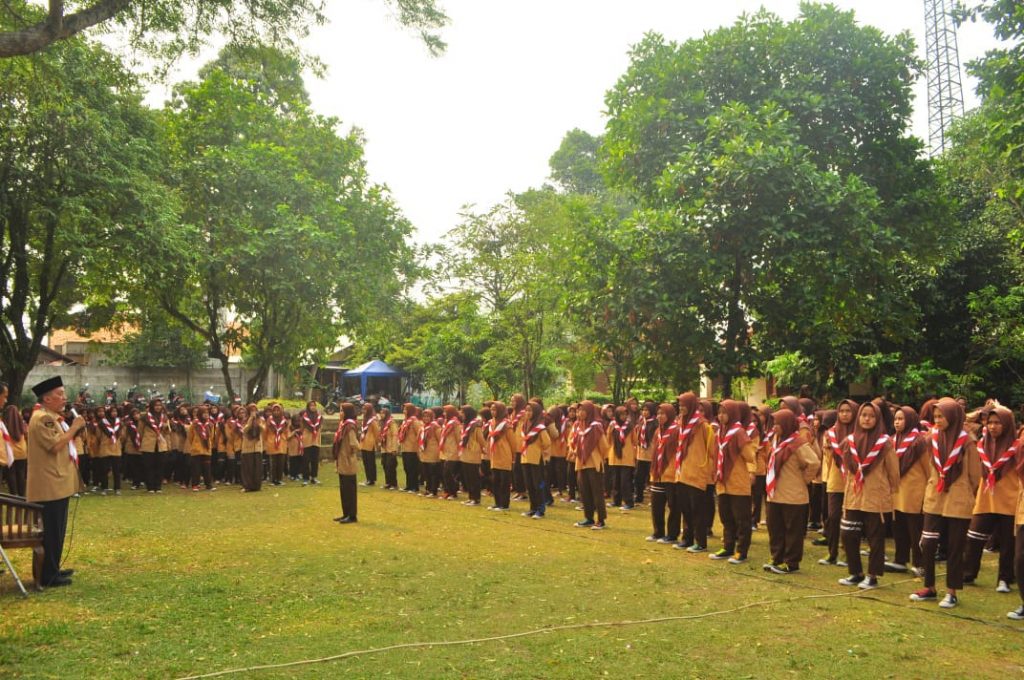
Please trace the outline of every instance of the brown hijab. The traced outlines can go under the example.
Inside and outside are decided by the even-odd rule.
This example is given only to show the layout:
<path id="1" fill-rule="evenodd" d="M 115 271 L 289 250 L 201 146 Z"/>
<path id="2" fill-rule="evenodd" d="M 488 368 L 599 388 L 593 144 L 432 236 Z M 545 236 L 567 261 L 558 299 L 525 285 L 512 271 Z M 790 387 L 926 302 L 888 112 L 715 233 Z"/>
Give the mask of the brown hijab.
<path id="1" fill-rule="evenodd" d="M 779 427 L 778 444 L 779 448 L 773 450 L 775 457 L 775 476 L 777 480 L 782 468 L 790 456 L 802 443 L 801 439 L 797 437 L 784 447 L 780 445 L 797 432 L 799 427 L 797 415 L 794 411 L 787 409 L 781 409 L 774 413 L 774 425 Z"/>
<path id="2" fill-rule="evenodd" d="M 847 470 L 855 474 L 859 468 L 864 478 L 875 468 L 881 459 L 881 454 L 865 465 L 864 463 L 870 452 L 880 438 L 887 434 L 880 407 L 874 402 L 864 402 L 855 416 L 852 438 L 860 460 L 854 457 L 849 446 L 849 440 L 843 441 L 844 456 Z M 860 416 L 866 410 L 872 410 L 875 416 L 875 424 L 871 430 L 866 430 L 860 426 Z"/>
<path id="3" fill-rule="evenodd" d="M 719 405 L 719 414 L 725 412 L 728 416 L 728 423 L 724 428 L 720 428 L 718 439 L 719 452 L 722 457 L 722 480 L 728 479 L 735 461 L 739 459 L 743 448 L 750 440 L 746 432 L 742 406 L 746 403 L 728 399 L 722 401 Z M 731 429 L 736 425 L 740 426 L 726 444 L 723 439 Z M 749 405 L 746 410 L 749 414 Z"/>
<path id="4" fill-rule="evenodd" d="M 679 439 L 675 449 L 680 457 L 680 461 L 685 460 L 688 454 L 688 448 L 695 434 L 700 428 L 700 422 L 698 421 L 683 438 L 682 434 L 690 420 L 696 415 L 703 415 L 703 408 L 697 396 L 692 391 L 680 394 L 677 400 L 680 405 L 686 409 L 687 413 L 682 419 L 683 421 L 680 425 Z"/>
<path id="5" fill-rule="evenodd" d="M 652 479 L 660 480 L 662 474 L 668 466 L 668 462 L 678 447 L 679 430 L 678 425 L 673 429 L 677 415 L 677 411 L 673 405 L 668 403 L 662 403 L 658 408 L 658 412 L 664 414 L 666 419 L 664 428 L 659 424 L 655 432 L 655 448 L 652 459 Z M 662 435 L 666 437 L 663 443 L 661 439 Z"/>
<path id="6" fill-rule="evenodd" d="M 599 419 L 596 405 L 591 400 L 585 400 L 579 403 L 578 414 L 582 412 L 584 423 L 580 432 L 582 439 L 578 446 L 578 459 L 585 464 L 590 458 L 604 433 L 604 425 Z"/>
<path id="7" fill-rule="evenodd" d="M 1003 431 L 998 439 L 993 438 L 985 427 L 982 446 L 989 460 L 993 464 L 1014 444 L 1016 437 L 1016 428 L 1015 419 L 1012 411 L 1002 406 L 995 406 L 988 411 L 984 418 L 985 424 L 992 415 L 996 415 L 1002 423 Z M 993 472 L 995 480 L 1001 479 L 1003 471 L 1016 466 L 1016 460 L 1011 460 Z M 1014 458 L 1020 459 L 1019 453 Z M 985 470 L 986 475 L 989 470 Z"/>
<path id="8" fill-rule="evenodd" d="M 963 407 L 954 399 L 946 397 L 938 400 L 933 409 L 941 412 L 948 424 L 946 431 L 936 431 L 934 435 L 938 444 L 938 454 L 939 462 L 944 466 L 955 447 L 956 442 L 964 428 L 966 417 Z M 943 490 L 948 491 L 961 474 L 963 463 L 963 451 L 955 463 L 946 474 Z"/>

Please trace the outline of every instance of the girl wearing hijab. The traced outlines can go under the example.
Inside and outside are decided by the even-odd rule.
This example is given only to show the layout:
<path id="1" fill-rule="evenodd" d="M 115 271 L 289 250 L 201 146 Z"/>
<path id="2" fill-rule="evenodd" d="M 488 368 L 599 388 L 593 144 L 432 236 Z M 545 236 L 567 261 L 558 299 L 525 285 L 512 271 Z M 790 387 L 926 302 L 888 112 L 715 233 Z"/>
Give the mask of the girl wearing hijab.
<path id="1" fill-rule="evenodd" d="M 827 409 L 816 412 L 816 422 L 815 437 L 819 458 L 822 462 L 822 469 L 815 478 L 815 483 L 820 483 L 820 515 L 822 519 L 822 526 L 826 523 L 828 512 L 828 502 L 824 484 L 826 475 L 825 471 L 827 459 L 831 456 L 831 447 L 828 440 L 828 431 L 834 427 L 837 421 L 837 412 L 833 409 Z M 817 530 L 820 535 L 812 540 L 812 546 L 829 546 L 829 539 L 825 536 L 826 530 L 823 526 Z"/>
<path id="2" fill-rule="evenodd" d="M 551 493 L 557 493 L 560 498 L 565 491 L 566 481 L 566 467 L 567 445 L 566 440 L 569 424 L 566 412 L 568 408 L 560 405 L 550 407 L 547 412 L 547 421 L 549 425 L 549 434 L 551 438 L 551 445 L 549 451 L 548 479 Z"/>
<path id="3" fill-rule="evenodd" d="M 673 488 L 675 484 L 674 460 L 679 440 L 680 427 L 675 406 L 664 402 L 658 408 L 656 419 L 657 426 L 654 436 L 654 453 L 652 457 L 650 473 L 651 511 L 653 533 L 647 537 L 647 541 L 673 545 L 679 535 L 681 511 L 675 506 L 678 500 Z M 668 511 L 668 523 L 666 528 L 666 507 Z"/>
<path id="4" fill-rule="evenodd" d="M 898 490 L 900 481 L 899 464 L 890 436 L 886 432 L 881 410 L 875 402 L 867 402 L 860 407 L 853 431 L 842 445 L 847 476 L 847 484 L 844 497 L 844 515 L 841 521 L 841 536 L 848 563 L 849 576 L 839 580 L 839 584 L 867 589 L 875 588 L 884 572 L 885 552 L 885 531 L 883 516 L 893 511 L 893 499 Z M 867 577 L 863 571 L 860 550 L 862 537 L 868 542 L 870 550 Z"/>
<path id="5" fill-rule="evenodd" d="M 469 497 L 463 504 L 469 506 L 479 506 L 481 495 L 481 473 L 480 466 L 483 450 L 486 445 L 482 418 L 478 416 L 476 411 L 471 405 L 464 405 L 460 408 L 463 423 L 458 444 L 458 454 L 463 485 Z"/>
<path id="6" fill-rule="evenodd" d="M 717 418 L 719 425 L 716 437 L 717 451 L 715 478 L 717 487 L 719 515 L 723 526 L 723 548 L 710 555 L 711 559 L 719 560 L 726 559 L 734 565 L 746 562 L 751 540 L 751 481 L 755 467 L 755 456 L 757 442 L 748 435 L 741 403 L 733 400 L 725 400 L 720 403 Z M 746 414 L 749 418 L 749 406 Z"/>
<path id="7" fill-rule="evenodd" d="M 654 450 L 656 446 L 655 433 L 658 427 L 657 414 L 658 406 L 652 401 L 645 401 L 641 409 L 637 423 L 637 452 L 636 469 L 634 473 L 634 504 L 643 504 L 647 485 L 650 477 L 650 471 Z"/>
<path id="8" fill-rule="evenodd" d="M 491 463 L 489 449 L 487 445 L 488 438 L 492 416 L 490 405 L 493 402 L 486 402 L 485 407 L 480 410 L 477 415 L 482 421 L 480 429 L 483 437 L 484 443 L 481 453 L 480 464 L 480 484 L 483 490 L 489 495 L 493 496 L 492 487 Z"/>
<path id="9" fill-rule="evenodd" d="M 930 431 L 921 431 L 918 413 L 908 406 L 902 406 L 894 413 L 894 446 L 900 469 L 900 485 L 894 501 L 895 515 L 893 525 L 895 552 L 893 561 L 885 564 L 887 570 L 895 572 L 906 572 L 910 563 L 916 576 L 923 575 L 920 543 L 923 520 L 923 506 L 930 465 Z M 931 408 L 931 404 L 926 404 L 925 408 Z"/>
<path id="10" fill-rule="evenodd" d="M 141 439 L 142 460 L 147 490 L 151 493 L 162 493 L 162 488 L 164 457 L 169 450 L 170 424 L 167 418 L 162 400 L 155 399 L 150 402 L 148 409 L 142 418 L 141 428 L 142 432 Z"/>
<path id="11" fill-rule="evenodd" d="M 441 482 L 440 443 L 440 433 L 441 429 L 435 417 L 435 412 L 429 408 L 423 410 L 421 418 L 422 422 L 418 443 L 419 453 L 419 466 L 422 471 L 425 484 L 425 489 L 422 495 L 428 498 L 438 498 L 437 493 Z"/>
<path id="12" fill-rule="evenodd" d="M 754 416 L 759 444 L 756 454 L 754 481 L 752 487 L 752 531 L 756 531 L 762 519 L 762 511 L 765 505 L 767 465 L 773 444 L 771 435 L 774 425 L 772 410 L 766 405 L 762 405 Z"/>
<path id="13" fill-rule="evenodd" d="M 612 500 L 610 505 L 625 511 L 634 510 L 633 489 L 633 477 L 638 447 L 638 431 L 633 420 L 625 406 L 619 406 L 614 411 L 614 417 L 609 430 L 610 443 L 609 452 L 609 473 L 612 478 Z"/>
<path id="14" fill-rule="evenodd" d="M 397 470 L 398 462 L 398 426 L 394 421 L 389 408 L 383 406 L 380 410 L 379 423 L 379 447 L 381 455 L 381 465 L 383 469 L 385 478 L 384 490 L 398 490 Z"/>
<path id="15" fill-rule="evenodd" d="M 526 415 L 527 400 L 523 394 L 514 394 L 511 398 L 509 406 L 509 426 L 508 435 L 514 456 L 512 482 L 514 494 L 512 500 L 526 500 L 526 482 L 522 465 L 522 435 L 521 431 L 522 421 Z"/>
<path id="16" fill-rule="evenodd" d="M 504 403 L 495 401 L 491 406 L 492 416 L 487 437 L 487 443 L 491 464 L 494 504 L 489 510 L 505 512 L 509 510 L 511 478 L 514 461 L 507 408 Z"/>
<path id="17" fill-rule="evenodd" d="M 451 404 L 444 406 L 440 428 L 440 455 L 442 463 L 443 495 L 444 500 L 457 500 L 461 474 L 459 455 L 459 443 L 461 439 L 462 426 L 459 420 L 459 411 Z"/>
<path id="18" fill-rule="evenodd" d="M 189 487 L 191 473 L 189 457 L 186 452 L 186 444 L 188 432 L 193 416 L 188 407 L 183 404 L 176 408 L 170 422 L 171 427 L 169 440 L 170 450 L 165 460 L 163 477 L 166 482 L 177 482 L 180 488 L 185 489 Z"/>
<path id="19" fill-rule="evenodd" d="M 26 436 L 27 428 L 21 412 L 15 404 L 9 404 L 5 407 L 3 422 L 6 429 L 5 439 L 9 436 L 10 456 L 14 461 L 7 469 L 7 480 L 8 488 L 13 495 L 24 497 L 26 492 L 27 464 L 27 457 Z M 118 474 L 116 486 L 119 494 L 120 484 L 120 479 Z"/>
<path id="20" fill-rule="evenodd" d="M 199 484 L 201 476 L 207 491 L 215 491 L 212 481 L 211 459 L 214 434 L 214 424 L 209 418 L 207 406 L 201 406 L 196 408 L 196 416 L 192 420 L 189 427 L 185 445 L 185 451 L 189 457 L 191 486 L 193 492 L 198 492 L 200 488 Z"/>
<path id="21" fill-rule="evenodd" d="M 312 400 L 307 402 L 306 409 L 301 413 L 302 425 L 302 441 L 304 464 L 304 473 L 306 482 L 312 484 L 319 484 L 318 473 L 320 454 L 320 444 L 322 428 L 322 417 L 318 410 L 318 403 Z"/>
<path id="22" fill-rule="evenodd" d="M 362 413 L 362 420 L 359 435 L 359 447 L 363 464 L 365 478 L 362 486 L 374 486 L 377 478 L 376 455 L 380 429 L 375 407 L 372 403 L 364 403 Z"/>
<path id="23" fill-rule="evenodd" d="M 244 425 L 241 439 L 240 460 L 240 468 L 242 491 L 248 493 L 260 491 L 263 479 L 262 466 L 263 438 L 266 424 L 256 404 L 250 403 L 245 407 L 246 421 Z"/>
<path id="24" fill-rule="evenodd" d="M 998 405 L 987 411 L 986 428 L 977 448 L 983 467 L 983 478 L 977 490 L 972 519 L 968 531 L 964 570 L 964 582 L 969 584 L 974 582 L 980 570 L 982 552 L 987 542 L 993 537 L 997 539 L 999 556 L 996 592 L 1010 593 L 1010 584 L 1014 582 L 1014 551 L 1013 536 L 1016 510 L 1021 488 L 1016 470 L 1020 444 L 1016 436 L 1016 424 L 1012 411 Z"/>
<path id="25" fill-rule="evenodd" d="M 341 405 L 341 422 L 333 440 L 332 455 L 338 472 L 342 515 L 334 519 L 341 524 L 357 523 L 357 484 L 359 440 L 355 406 L 348 401 Z"/>
<path id="26" fill-rule="evenodd" d="M 937 599 L 935 587 L 935 558 L 941 533 L 947 535 L 947 594 L 938 606 L 951 609 L 958 604 L 957 592 L 963 587 L 963 557 L 977 488 L 983 478 L 981 463 L 976 444 L 964 428 L 966 419 L 964 409 L 953 399 L 942 397 L 934 407 L 932 416 L 931 451 L 932 464 L 924 499 L 924 517 L 921 543 L 924 571 L 924 588 L 910 595 L 911 601 L 929 601 Z"/>
<path id="27" fill-rule="evenodd" d="M 675 488 L 684 522 L 683 540 L 673 546 L 691 553 L 702 553 L 706 551 L 708 532 L 712 517 L 707 516 L 709 507 L 707 502 L 708 486 L 714 484 L 716 471 L 717 449 L 714 430 L 705 418 L 697 396 L 691 391 L 678 396 L 680 430 L 675 456 Z"/>
<path id="28" fill-rule="evenodd" d="M 544 491 L 544 469 L 543 452 L 550 448 L 551 441 L 541 404 L 535 400 L 527 404 L 521 426 L 521 459 L 530 507 L 523 515 L 534 519 L 543 519 L 547 503 Z"/>
<path id="29" fill-rule="evenodd" d="M 579 426 L 578 415 L 578 404 L 571 404 L 568 409 L 568 426 L 566 436 L 566 446 L 567 450 L 566 461 L 566 483 L 567 489 L 565 502 L 578 503 L 578 490 L 577 486 L 578 478 L 576 472 L 577 448 L 577 440 L 576 436 Z"/>
<path id="30" fill-rule="evenodd" d="M 282 486 L 286 463 L 287 453 L 287 444 L 290 433 L 290 421 L 284 412 L 280 404 L 274 403 L 267 421 L 267 428 L 265 438 L 265 451 L 269 458 L 270 466 L 270 479 L 273 486 Z"/>
<path id="31" fill-rule="evenodd" d="M 124 426 L 125 434 L 123 450 L 124 458 L 124 464 L 127 476 L 132 482 L 132 490 L 140 489 L 146 477 L 143 469 L 141 415 L 138 408 L 130 408 L 124 418 Z"/>
<path id="32" fill-rule="evenodd" d="M 1007 617 L 1012 620 L 1024 620 L 1024 491 L 1019 496 L 1015 516 L 1016 531 L 1015 548 L 1015 570 L 1017 577 L 1017 584 L 1022 603 L 1020 607 L 1008 613 Z M 1018 477 L 1018 481 L 1024 488 L 1024 456 L 1017 455 L 1018 460 L 1015 472 Z"/>
<path id="33" fill-rule="evenodd" d="M 302 474 L 303 453 L 302 440 L 302 422 L 300 414 L 291 415 L 290 424 L 290 434 L 287 446 L 288 468 L 288 473 L 290 481 L 300 481 Z"/>
<path id="34" fill-rule="evenodd" d="M 854 401 L 847 399 L 840 402 L 837 407 L 837 419 L 835 425 L 825 431 L 823 446 L 823 475 L 826 485 L 827 506 L 828 510 L 825 525 L 825 534 L 828 544 L 828 557 L 818 560 L 819 564 L 829 566 L 848 566 L 838 559 L 840 542 L 842 511 L 846 486 L 846 478 L 845 455 L 841 445 L 853 431 L 854 419 L 858 406 Z"/>
<path id="35" fill-rule="evenodd" d="M 577 457 L 576 466 L 579 490 L 583 501 L 584 519 L 576 523 L 577 527 L 598 530 L 605 530 L 607 512 L 603 497 L 602 469 L 607 456 L 604 426 L 599 417 L 596 405 L 592 401 L 586 400 L 579 404 L 577 415 L 579 426 L 576 433 L 576 443 Z M 596 511 L 598 520 L 593 519 Z"/>
<path id="36" fill-rule="evenodd" d="M 399 446 L 406 478 L 405 493 L 417 493 L 420 485 L 419 476 L 419 438 L 422 428 L 422 424 L 417 415 L 417 407 L 411 403 L 404 403 L 403 408 L 404 419 L 398 430 Z"/>
<path id="37" fill-rule="evenodd" d="M 803 554 L 804 535 L 806 530 L 808 495 L 807 485 L 816 475 L 819 462 L 814 452 L 804 441 L 796 414 L 788 409 L 782 409 L 774 414 L 774 438 L 777 443 L 773 447 L 767 467 L 766 492 L 768 501 L 767 514 L 771 562 L 764 565 L 764 570 L 779 574 L 790 574 L 798 571 Z"/>

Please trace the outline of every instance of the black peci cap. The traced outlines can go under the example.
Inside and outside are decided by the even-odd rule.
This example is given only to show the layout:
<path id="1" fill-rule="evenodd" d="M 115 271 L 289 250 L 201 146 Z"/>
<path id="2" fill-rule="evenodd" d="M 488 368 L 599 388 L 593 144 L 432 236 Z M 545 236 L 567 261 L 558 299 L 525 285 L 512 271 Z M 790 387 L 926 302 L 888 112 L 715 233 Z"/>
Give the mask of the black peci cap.
<path id="1" fill-rule="evenodd" d="M 37 398 L 41 398 L 50 391 L 63 386 L 63 382 L 61 376 L 55 376 L 37 384 L 31 388 Z"/>

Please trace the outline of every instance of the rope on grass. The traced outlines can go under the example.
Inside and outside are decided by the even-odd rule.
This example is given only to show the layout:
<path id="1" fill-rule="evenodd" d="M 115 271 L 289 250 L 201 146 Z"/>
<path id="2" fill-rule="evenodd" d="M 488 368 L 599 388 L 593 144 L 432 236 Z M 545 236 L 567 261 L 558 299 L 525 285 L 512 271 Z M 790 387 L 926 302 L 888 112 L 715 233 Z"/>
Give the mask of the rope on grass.
<path id="1" fill-rule="evenodd" d="M 351 651 L 324 657 L 273 664 L 245 667 L 182 677 L 177 680 L 194 680 L 267 670 L 275 670 L 322 663 L 404 649 L 458 646 L 494 642 L 562 631 L 609 627 L 621 627 L 695 620 L 736 613 L 748 609 L 805 600 L 852 597 L 868 594 L 872 590 L 857 590 L 835 593 L 806 595 L 749 603 L 735 608 L 689 615 L 673 616 L 636 620 L 568 624 L 488 637 L 446 641 L 404 643 L 382 647 Z M 912 578 L 888 584 L 882 587 L 890 587 L 916 581 Z"/>

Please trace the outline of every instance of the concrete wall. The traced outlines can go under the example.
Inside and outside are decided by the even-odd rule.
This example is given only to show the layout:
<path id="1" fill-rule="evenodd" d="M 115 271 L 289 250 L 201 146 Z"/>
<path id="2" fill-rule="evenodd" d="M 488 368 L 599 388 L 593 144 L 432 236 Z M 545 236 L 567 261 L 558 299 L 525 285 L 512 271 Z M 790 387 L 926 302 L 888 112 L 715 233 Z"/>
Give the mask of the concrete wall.
<path id="1" fill-rule="evenodd" d="M 171 384 L 176 384 L 179 391 L 186 391 L 200 401 L 203 393 L 213 385 L 213 391 L 226 399 L 228 394 L 220 368 L 204 368 L 195 370 L 190 373 L 180 369 L 168 368 L 146 368 L 137 370 L 129 367 L 98 365 L 86 365 L 56 366 L 41 365 L 34 367 L 27 378 L 25 388 L 27 392 L 33 384 L 59 374 L 68 388 L 69 396 L 73 400 L 78 390 L 88 382 L 91 395 L 100 402 L 104 391 L 116 381 L 119 400 L 123 400 L 129 388 L 136 384 L 144 395 L 155 383 L 157 392 L 166 397 Z M 230 370 L 235 391 L 242 390 L 249 376 L 243 367 L 234 364 Z"/>

